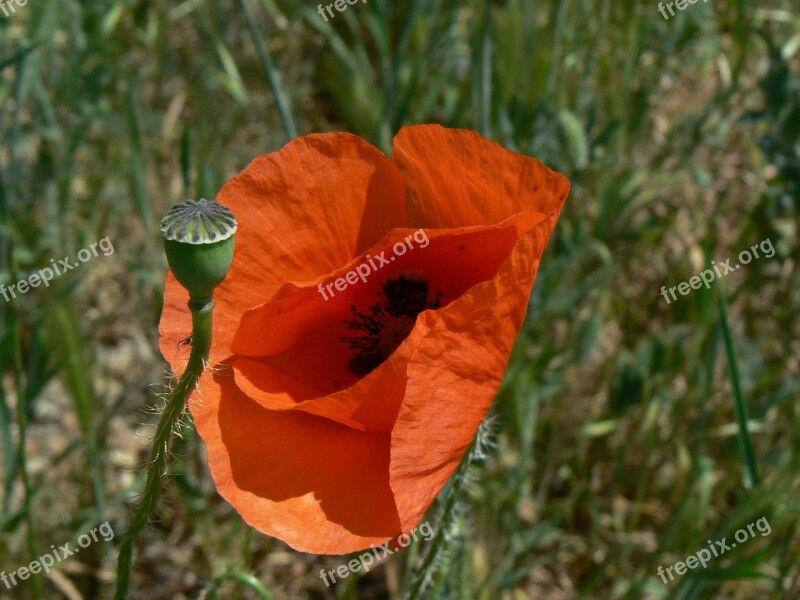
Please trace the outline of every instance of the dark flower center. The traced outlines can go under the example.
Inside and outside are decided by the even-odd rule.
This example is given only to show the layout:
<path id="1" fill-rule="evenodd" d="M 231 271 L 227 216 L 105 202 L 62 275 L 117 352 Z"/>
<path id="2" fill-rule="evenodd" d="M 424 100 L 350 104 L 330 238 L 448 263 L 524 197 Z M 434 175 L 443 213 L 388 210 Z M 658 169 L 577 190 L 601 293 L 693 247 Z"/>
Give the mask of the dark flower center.
<path id="1" fill-rule="evenodd" d="M 342 337 L 342 341 L 347 343 L 350 350 L 355 350 L 356 354 L 349 360 L 349 368 L 352 373 L 360 377 L 367 375 L 387 359 L 400 345 L 413 329 L 417 316 L 426 309 L 435 309 L 441 307 L 442 292 L 438 292 L 432 300 L 428 300 L 429 282 L 423 273 L 415 271 L 400 273 L 386 280 L 378 294 L 379 302 L 368 307 L 368 312 L 358 311 L 355 305 L 351 305 L 352 319 L 344 321 L 350 330 L 362 332 L 360 336 Z"/>

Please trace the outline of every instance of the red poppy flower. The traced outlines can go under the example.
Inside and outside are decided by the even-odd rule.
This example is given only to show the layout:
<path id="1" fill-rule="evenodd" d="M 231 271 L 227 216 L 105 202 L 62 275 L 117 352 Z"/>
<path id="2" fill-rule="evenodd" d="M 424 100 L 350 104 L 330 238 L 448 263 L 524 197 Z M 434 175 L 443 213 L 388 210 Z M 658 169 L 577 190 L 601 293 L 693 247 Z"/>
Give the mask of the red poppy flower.
<path id="1" fill-rule="evenodd" d="M 567 179 L 533 159 L 511 152 L 473 132 L 423 125 L 403 128 L 394 140 L 393 161 L 361 139 L 348 133 L 316 134 L 298 138 L 279 151 L 259 157 L 223 187 L 217 200 L 231 209 L 239 221 L 236 253 L 228 278 L 217 288 L 211 363 L 189 405 L 198 430 L 207 445 L 210 468 L 219 491 L 252 526 L 303 551 L 325 554 L 355 552 L 413 530 L 459 463 L 493 401 L 524 318 L 539 262 L 569 189 Z M 187 293 L 168 274 L 160 329 L 162 353 L 178 373 L 183 369 L 188 353 L 175 345 L 192 330 Z"/>

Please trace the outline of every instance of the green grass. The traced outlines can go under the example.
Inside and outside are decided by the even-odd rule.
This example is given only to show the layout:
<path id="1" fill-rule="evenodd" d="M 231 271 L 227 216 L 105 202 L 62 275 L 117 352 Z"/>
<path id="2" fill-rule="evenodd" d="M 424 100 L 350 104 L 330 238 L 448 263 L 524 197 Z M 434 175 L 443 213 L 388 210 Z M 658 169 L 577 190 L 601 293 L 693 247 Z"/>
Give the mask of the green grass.
<path id="1" fill-rule="evenodd" d="M 328 591 L 317 575 L 342 559 L 302 555 L 249 529 L 214 490 L 200 441 L 189 425 L 181 430 L 159 512 L 137 545 L 131 598 L 386 598 L 414 588 L 429 561 L 427 597 L 517 600 L 523 598 L 797 598 L 800 592 L 798 399 L 800 395 L 800 244 L 800 19 L 791 0 L 699 2 L 665 22 L 652 1 L 367 0 L 324 23 L 314 3 L 295 0 L 38 0 L 0 19 L 0 282 L 8 284 L 108 235 L 116 250 L 8 303 L 0 299 L 0 570 L 11 571 L 109 518 L 119 539 L 144 482 L 141 475 L 159 401 L 151 388 L 164 382 L 164 365 L 156 349 L 164 269 L 156 223 L 164 208 L 186 197 L 213 197 L 222 184 L 257 155 L 277 149 L 296 133 L 350 130 L 389 152 L 393 135 L 405 123 L 431 122 L 473 129 L 568 174 L 573 189 L 539 272 L 528 315 L 494 408 L 494 445 L 468 467 L 468 480 L 456 498 L 445 493 L 428 517 L 450 514 L 437 547 L 413 546 L 370 574 Z M 85 598 L 110 598 L 118 538 L 59 564 L 58 578 L 33 577 L 0 598 L 60 598 L 68 582 Z M 777 255 L 755 261 L 721 281 L 666 304 L 659 292 L 769 237 Z M 773 530 L 664 586 L 656 572 L 764 516 Z"/>

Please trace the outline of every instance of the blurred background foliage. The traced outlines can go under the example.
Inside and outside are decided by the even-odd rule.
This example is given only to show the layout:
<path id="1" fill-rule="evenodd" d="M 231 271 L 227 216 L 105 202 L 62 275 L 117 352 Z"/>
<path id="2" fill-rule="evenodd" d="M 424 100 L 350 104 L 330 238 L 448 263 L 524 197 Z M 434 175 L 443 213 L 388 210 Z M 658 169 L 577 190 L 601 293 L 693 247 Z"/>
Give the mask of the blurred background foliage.
<path id="1" fill-rule="evenodd" d="M 442 541 L 433 548 L 415 546 L 368 574 L 326 589 L 317 575 L 343 559 L 302 555 L 249 529 L 213 489 L 200 442 L 187 421 L 158 516 L 137 547 L 133 598 L 388 598 L 410 590 L 425 564 L 426 598 L 800 598 L 800 508 L 798 214 L 800 210 L 800 17 L 796 0 L 713 0 L 692 5 L 665 22 L 654 0 L 366 0 L 323 22 L 314 3 L 295 0 L 34 0 L 0 21 L 0 282 L 11 283 L 108 235 L 116 250 L 10 302 L 0 301 L 0 569 L 9 572 L 108 519 L 120 537 L 141 484 L 142 463 L 167 377 L 156 346 L 164 266 L 156 224 L 164 208 L 186 197 L 213 197 L 222 184 L 257 155 L 280 148 L 292 136 L 317 131 L 350 130 L 389 152 L 393 135 L 405 123 L 433 122 L 475 130 L 568 174 L 573 190 L 541 267 L 524 328 L 495 406 L 495 418 L 463 488 L 432 509 Z M 99 544 L 9 591 L 0 586 L 0 598 L 104 598 L 110 595 L 117 541 Z M 668 305 L 659 292 L 768 238 L 777 253 Z M 664 586 L 657 572 L 765 515 L 773 530 Z"/>

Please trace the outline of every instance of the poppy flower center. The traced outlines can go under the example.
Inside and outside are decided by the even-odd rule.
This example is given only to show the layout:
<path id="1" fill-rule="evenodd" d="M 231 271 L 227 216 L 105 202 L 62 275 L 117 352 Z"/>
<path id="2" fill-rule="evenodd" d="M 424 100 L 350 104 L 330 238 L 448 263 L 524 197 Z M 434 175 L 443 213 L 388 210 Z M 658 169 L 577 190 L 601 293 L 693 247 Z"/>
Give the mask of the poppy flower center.
<path id="1" fill-rule="evenodd" d="M 398 356 L 418 325 L 418 319 L 429 310 L 442 311 L 474 287 L 491 280 L 511 251 L 519 235 L 516 226 L 506 225 L 464 232 L 441 232 L 431 236 L 428 247 L 408 252 L 371 273 L 365 281 L 347 281 L 347 273 L 364 255 L 354 256 L 349 263 L 329 272 L 322 280 L 340 283 L 326 299 L 319 292 L 317 282 L 300 285 L 296 283 L 287 284 L 269 301 L 248 311 L 241 319 L 231 349 L 238 358 L 238 372 L 271 393 L 281 390 L 293 401 L 301 402 L 346 390 L 390 365 L 395 357 L 400 358 L 387 372 L 398 376 L 416 349 L 409 346 L 409 356 Z M 406 232 L 401 230 L 368 252 L 373 257 L 393 247 L 392 242 Z M 505 285 L 510 288 L 515 284 L 509 280 Z"/>
<path id="2" fill-rule="evenodd" d="M 428 300 L 429 290 L 429 281 L 422 271 L 405 271 L 387 279 L 377 294 L 378 302 L 368 307 L 368 312 L 360 312 L 355 305 L 351 305 L 352 318 L 344 321 L 349 330 L 361 332 L 361 335 L 341 338 L 355 354 L 348 362 L 349 370 L 356 376 L 363 377 L 375 369 L 392 354 L 412 331 L 418 315 L 425 310 L 441 308 L 442 292 L 438 292 L 432 300 Z"/>

